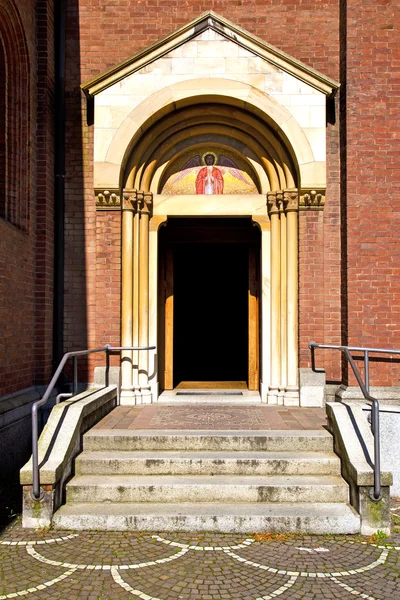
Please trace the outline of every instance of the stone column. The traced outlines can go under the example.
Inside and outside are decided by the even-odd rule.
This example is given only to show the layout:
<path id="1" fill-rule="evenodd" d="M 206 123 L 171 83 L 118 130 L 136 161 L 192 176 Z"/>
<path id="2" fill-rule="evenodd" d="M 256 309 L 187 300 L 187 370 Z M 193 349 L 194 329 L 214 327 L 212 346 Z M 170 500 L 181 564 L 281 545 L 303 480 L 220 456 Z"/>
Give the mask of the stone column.
<path id="1" fill-rule="evenodd" d="M 261 283 L 260 287 L 261 301 L 261 308 L 260 313 L 261 321 L 260 330 L 261 334 L 260 345 L 260 392 L 262 402 L 267 402 L 270 380 L 271 344 L 270 340 L 271 314 L 271 242 L 270 221 L 267 216 L 252 215 L 253 222 L 257 223 L 261 231 Z"/>
<path id="2" fill-rule="evenodd" d="M 136 196 L 136 209 L 133 221 L 133 270 L 132 274 L 133 284 L 133 311 L 132 334 L 132 346 L 139 346 L 139 241 L 140 237 L 139 235 L 140 213 L 138 205 L 137 193 Z M 135 401 L 139 404 L 141 397 L 139 379 L 139 352 L 134 350 L 132 355 L 133 363 L 132 367 L 133 371 L 132 375 Z"/>
<path id="3" fill-rule="evenodd" d="M 281 301 L 281 274 L 280 209 L 282 198 L 282 192 L 271 192 L 267 194 L 267 204 L 270 217 L 271 226 L 271 333 L 271 367 L 270 382 L 268 394 L 268 404 L 277 404 L 280 385 L 281 369 L 281 338 L 280 329 Z"/>
<path id="4" fill-rule="evenodd" d="M 285 389 L 287 382 L 287 297 L 287 219 L 284 210 L 283 201 L 280 205 L 280 274 L 281 296 L 280 300 L 281 304 L 280 321 L 281 353 L 281 365 L 280 386 L 278 403 L 282 405 L 284 401 Z"/>
<path id="5" fill-rule="evenodd" d="M 138 202 L 140 213 L 139 236 L 139 346 L 149 346 L 149 223 L 152 207 L 152 194 L 145 192 L 138 192 Z M 151 393 L 149 381 L 149 355 L 148 351 L 139 351 L 139 383 L 142 403 L 147 403 L 151 402 Z"/>
<path id="6" fill-rule="evenodd" d="M 158 260 L 158 241 L 159 229 L 167 222 L 167 216 L 153 216 L 150 220 L 149 226 L 150 230 L 149 237 L 149 267 L 150 271 L 149 278 L 149 345 L 156 346 L 156 352 L 150 350 L 149 357 L 150 362 L 149 367 L 149 382 L 153 400 L 154 401 L 158 398 L 159 390 L 159 372 L 158 374 L 160 349 L 158 346 L 158 321 L 159 299 L 158 283 L 159 277 Z"/>
<path id="7" fill-rule="evenodd" d="M 298 211 L 299 203 L 298 190 L 285 190 L 284 195 L 284 204 L 287 221 L 287 384 L 285 389 L 284 402 L 285 405 L 299 405 L 298 366 Z"/>
<path id="8" fill-rule="evenodd" d="M 133 262 L 133 219 L 137 208 L 136 203 L 136 194 L 134 190 L 124 190 L 122 200 L 122 286 L 121 293 L 122 297 L 121 334 L 121 346 L 132 346 L 133 304 L 133 282 L 132 278 Z M 121 402 L 125 398 L 133 398 L 132 375 L 132 351 L 121 352 Z"/>

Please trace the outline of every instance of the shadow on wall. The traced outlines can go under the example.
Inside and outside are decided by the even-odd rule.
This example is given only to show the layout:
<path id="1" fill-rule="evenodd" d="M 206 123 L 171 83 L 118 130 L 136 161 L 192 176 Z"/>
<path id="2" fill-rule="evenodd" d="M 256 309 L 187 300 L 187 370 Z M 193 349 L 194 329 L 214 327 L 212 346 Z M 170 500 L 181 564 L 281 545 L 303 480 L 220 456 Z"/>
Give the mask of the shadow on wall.
<path id="1" fill-rule="evenodd" d="M 0 532 L 22 513 L 22 494 L 19 482 L 19 470 L 30 458 L 32 449 L 31 442 L 32 421 L 31 412 L 33 402 L 39 399 L 42 394 L 32 388 L 31 390 L 25 390 L 20 394 L 14 394 L 9 397 L 3 397 L 0 406 Z M 41 432 L 47 420 L 55 401 L 55 396 L 53 395 L 39 413 L 39 431 Z"/>
<path id="2" fill-rule="evenodd" d="M 86 103 L 81 92 L 79 4 L 78 0 L 66 1 L 65 26 L 66 40 L 65 57 L 65 99 L 65 162 L 59 158 L 55 168 L 60 180 L 65 182 L 65 201 L 62 193 L 55 202 L 61 203 L 60 229 L 55 228 L 55 243 L 64 250 L 55 265 L 55 287 L 59 289 L 58 301 L 61 305 L 60 331 L 57 335 L 59 351 L 54 354 L 58 363 L 63 352 L 88 348 L 87 317 L 86 224 L 89 210 L 93 209 L 94 217 L 95 205 L 89 207 L 85 206 L 84 187 L 84 158 L 90 163 L 89 155 L 88 130 L 86 123 Z M 38 392 L 33 386 L 9 397 L 2 397 L 0 405 L 0 531 L 21 512 L 22 493 L 19 483 L 19 470 L 31 456 L 31 413 L 32 403 L 44 394 L 44 388 Z M 46 422 L 54 400 L 50 400 L 48 404 L 41 409 L 39 426 L 41 430 Z M 81 370 L 80 379 L 86 382 L 87 360 L 81 359 L 80 364 Z M 58 132 L 58 143 L 63 147 L 62 135 Z M 67 380 L 71 378 L 72 373 L 67 372 Z M 62 385 L 57 391 L 62 391 Z"/>

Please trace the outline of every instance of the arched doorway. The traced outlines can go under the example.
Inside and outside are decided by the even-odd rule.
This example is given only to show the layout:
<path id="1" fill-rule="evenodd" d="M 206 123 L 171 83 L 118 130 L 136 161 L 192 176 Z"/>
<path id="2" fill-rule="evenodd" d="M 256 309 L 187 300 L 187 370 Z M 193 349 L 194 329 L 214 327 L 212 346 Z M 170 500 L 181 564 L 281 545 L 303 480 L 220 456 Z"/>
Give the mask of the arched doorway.
<path id="1" fill-rule="evenodd" d="M 201 364 L 201 357 L 195 354 L 191 365 L 183 349 L 185 334 L 192 330 L 191 351 L 201 345 L 194 332 L 197 321 L 187 305 L 188 323 L 184 327 L 170 305 L 178 290 L 178 306 L 183 294 L 179 281 L 186 277 L 185 291 L 195 293 L 195 280 L 199 278 L 201 255 L 208 258 L 208 283 L 205 272 L 202 276 L 204 286 L 196 291 L 199 298 L 205 289 L 206 296 L 221 278 L 211 267 L 213 256 L 217 263 L 223 263 L 223 241 L 228 227 L 220 227 L 217 242 L 219 249 L 209 247 L 209 231 L 196 249 L 192 241 L 185 246 L 182 240 L 174 242 L 181 250 L 166 248 L 167 233 L 158 233 L 159 225 L 165 225 L 165 230 L 188 236 L 189 220 L 204 219 L 247 220 L 251 228 L 257 224 L 259 241 L 250 254 L 247 247 L 245 256 L 232 247 L 231 254 L 244 269 L 231 272 L 235 280 L 246 279 L 246 326 L 232 333 L 244 337 L 241 345 L 246 371 L 238 365 L 236 371 L 251 389 L 259 389 L 263 399 L 273 403 L 298 400 L 297 367 L 297 224 L 299 168 L 292 148 L 285 135 L 267 114 L 265 119 L 238 105 L 235 98 L 213 96 L 206 99 L 196 96 L 169 110 L 162 109 L 143 124 L 126 151 L 120 180 L 124 189 L 123 220 L 123 282 L 122 313 L 123 345 L 157 345 L 157 356 L 153 367 L 144 352 L 122 362 L 122 397 L 134 395 L 136 402 L 157 397 L 161 389 L 169 389 L 187 378 L 218 381 L 232 379 L 225 360 L 213 358 L 203 363 L 203 376 L 196 375 L 195 365 Z M 213 329 L 225 329 L 225 347 L 231 346 L 229 324 L 215 323 L 210 312 L 203 323 L 213 322 Z M 249 309 L 250 281 L 260 281 L 256 308 Z M 164 288 L 174 281 L 174 291 L 163 300 Z M 259 265 L 250 276 L 250 263 Z M 257 342 L 249 344 L 249 330 Z M 230 265 L 225 260 L 225 271 L 229 273 Z M 193 297 L 189 306 L 197 305 Z M 164 254 L 170 258 L 160 260 Z"/>

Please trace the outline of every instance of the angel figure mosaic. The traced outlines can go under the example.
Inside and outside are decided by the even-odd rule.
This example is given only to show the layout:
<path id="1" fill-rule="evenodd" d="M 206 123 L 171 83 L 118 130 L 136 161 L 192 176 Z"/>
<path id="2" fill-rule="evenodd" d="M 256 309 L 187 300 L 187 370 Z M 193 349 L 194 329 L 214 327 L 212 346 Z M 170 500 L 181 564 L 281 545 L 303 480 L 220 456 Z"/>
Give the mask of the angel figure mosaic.
<path id="1" fill-rule="evenodd" d="M 238 164 L 228 153 L 217 153 L 206 148 L 206 151 L 193 155 L 180 164 L 174 174 L 170 173 L 164 186 L 163 193 L 184 193 L 201 195 L 205 194 L 212 195 L 239 193 L 257 193 L 257 189 L 253 180 L 242 164 Z"/>

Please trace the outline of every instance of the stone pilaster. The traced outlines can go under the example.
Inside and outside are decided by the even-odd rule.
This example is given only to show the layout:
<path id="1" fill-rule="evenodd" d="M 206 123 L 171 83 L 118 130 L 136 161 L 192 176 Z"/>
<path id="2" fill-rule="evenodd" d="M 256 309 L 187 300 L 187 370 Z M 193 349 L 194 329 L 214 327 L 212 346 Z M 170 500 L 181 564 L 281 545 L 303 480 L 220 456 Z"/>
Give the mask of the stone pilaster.
<path id="1" fill-rule="evenodd" d="M 298 189 L 268 192 L 267 199 L 267 204 L 271 225 L 271 374 L 268 395 L 268 403 L 275 404 L 299 405 L 298 381 L 298 216 L 299 204 Z"/>
<path id="2" fill-rule="evenodd" d="M 138 336 L 139 340 L 139 346 L 149 346 L 149 222 L 151 215 L 153 202 L 151 193 L 138 192 L 138 207 L 140 213 L 139 236 L 139 328 Z M 149 355 L 148 351 L 139 351 L 139 383 L 142 403 L 146 403 L 151 402 L 151 394 L 149 380 Z"/>
<path id="3" fill-rule="evenodd" d="M 151 216 L 152 204 L 152 194 L 135 190 L 125 189 L 123 193 L 122 210 L 122 323 L 121 345 L 126 346 L 147 346 L 149 338 L 149 220 Z M 151 394 L 148 379 L 148 351 L 127 351 L 121 353 L 121 404 L 135 404 L 151 401 Z"/>
<path id="4" fill-rule="evenodd" d="M 299 405 L 298 370 L 298 219 L 299 201 L 298 190 L 285 190 L 283 202 L 287 221 L 287 329 L 287 383 L 285 388 L 284 403 L 287 405 Z"/>
<path id="5" fill-rule="evenodd" d="M 281 233 L 280 226 L 280 213 L 283 196 L 281 192 L 271 192 L 267 194 L 267 205 L 271 223 L 271 372 L 269 389 L 268 394 L 268 403 L 277 405 L 280 386 L 281 376 L 281 337 L 280 333 L 281 297 L 281 258 L 280 237 Z"/>

